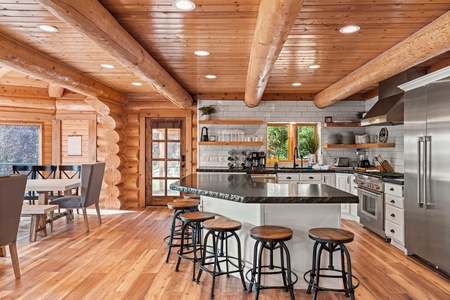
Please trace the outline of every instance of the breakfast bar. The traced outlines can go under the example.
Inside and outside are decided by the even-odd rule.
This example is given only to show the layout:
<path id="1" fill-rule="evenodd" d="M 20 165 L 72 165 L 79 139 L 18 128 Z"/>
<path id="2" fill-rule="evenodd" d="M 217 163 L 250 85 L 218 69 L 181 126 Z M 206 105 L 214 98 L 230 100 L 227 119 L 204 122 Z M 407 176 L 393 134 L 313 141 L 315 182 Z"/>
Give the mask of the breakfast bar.
<path id="1" fill-rule="evenodd" d="M 243 226 L 239 233 L 243 248 L 243 256 L 247 268 L 251 266 L 253 245 L 254 241 L 250 238 L 248 232 L 253 226 L 268 225 L 277 225 L 291 228 L 294 233 L 292 239 L 286 243 L 290 250 L 293 270 L 300 278 L 311 266 L 311 262 L 313 242 L 308 238 L 308 229 L 316 227 L 326 227 L 341 228 L 341 203 L 359 203 L 358 197 L 324 184 L 312 184 L 278 183 L 274 180 L 263 181 L 254 179 L 249 174 L 218 174 L 196 174 L 190 175 L 171 185 L 171 189 L 186 193 L 201 195 L 201 205 L 204 211 L 212 212 L 242 222 Z M 306 288 L 306 284 L 300 279 L 295 288 Z"/>

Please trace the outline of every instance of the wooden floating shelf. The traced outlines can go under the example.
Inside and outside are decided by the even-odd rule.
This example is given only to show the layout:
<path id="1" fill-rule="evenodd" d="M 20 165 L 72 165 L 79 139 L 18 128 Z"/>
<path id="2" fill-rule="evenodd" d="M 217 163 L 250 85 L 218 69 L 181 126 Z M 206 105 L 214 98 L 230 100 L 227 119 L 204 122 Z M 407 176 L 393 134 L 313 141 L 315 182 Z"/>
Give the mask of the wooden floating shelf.
<path id="1" fill-rule="evenodd" d="M 360 127 L 360 123 L 358 122 L 328 122 L 323 124 L 325 128 L 326 127 Z"/>
<path id="2" fill-rule="evenodd" d="M 243 146 L 262 146 L 263 144 L 263 142 L 242 142 L 236 141 L 224 142 L 226 141 L 220 142 L 208 142 L 202 141 L 198 143 L 200 144 L 199 145 L 219 146 L 223 145 L 226 146 L 230 145 Z"/>
<path id="3" fill-rule="evenodd" d="M 259 125 L 263 124 L 263 120 L 199 120 L 199 124 L 232 124 L 253 125 Z"/>
<path id="4" fill-rule="evenodd" d="M 324 143 L 323 148 L 331 148 L 348 149 L 352 149 L 356 148 L 360 149 L 367 148 L 391 148 L 395 147 L 395 143 L 368 143 L 366 144 L 325 144 Z"/>

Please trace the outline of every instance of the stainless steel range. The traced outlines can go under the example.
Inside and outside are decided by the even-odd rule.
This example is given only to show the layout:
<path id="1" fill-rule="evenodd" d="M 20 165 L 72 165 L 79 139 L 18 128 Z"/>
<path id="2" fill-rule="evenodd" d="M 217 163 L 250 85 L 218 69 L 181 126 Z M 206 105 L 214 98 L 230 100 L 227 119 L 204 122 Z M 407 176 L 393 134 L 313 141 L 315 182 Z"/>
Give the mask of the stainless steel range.
<path id="1" fill-rule="evenodd" d="M 399 173 L 369 172 L 365 173 L 359 173 L 355 174 L 355 182 L 357 186 L 359 199 L 360 202 L 358 206 L 358 214 L 361 223 L 364 227 L 381 236 L 385 241 L 389 242 L 390 240 L 385 234 L 384 230 L 385 228 L 384 224 L 385 220 L 384 213 L 385 213 L 384 204 L 384 185 L 383 178 L 403 178 L 403 174 Z"/>

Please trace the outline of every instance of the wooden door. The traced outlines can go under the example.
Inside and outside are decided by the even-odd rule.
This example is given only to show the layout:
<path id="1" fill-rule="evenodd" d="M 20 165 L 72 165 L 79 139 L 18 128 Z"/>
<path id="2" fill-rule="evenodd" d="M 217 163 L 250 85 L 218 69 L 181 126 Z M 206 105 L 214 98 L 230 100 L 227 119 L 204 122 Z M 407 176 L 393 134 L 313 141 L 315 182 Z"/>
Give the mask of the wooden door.
<path id="1" fill-rule="evenodd" d="M 186 141 L 185 130 L 186 123 L 184 118 L 177 118 L 147 117 L 145 129 L 146 149 L 145 167 L 146 173 L 146 190 L 145 201 L 146 205 L 165 205 L 174 199 L 179 197 L 180 193 L 169 189 L 170 184 L 185 176 Z"/>

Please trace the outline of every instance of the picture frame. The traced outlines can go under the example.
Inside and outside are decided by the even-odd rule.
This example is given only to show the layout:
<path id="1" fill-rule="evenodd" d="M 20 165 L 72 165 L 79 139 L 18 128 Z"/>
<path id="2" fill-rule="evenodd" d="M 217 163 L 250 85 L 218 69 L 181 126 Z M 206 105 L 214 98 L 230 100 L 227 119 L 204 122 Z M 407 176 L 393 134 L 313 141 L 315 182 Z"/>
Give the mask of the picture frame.
<path id="1" fill-rule="evenodd" d="M 80 135 L 73 135 L 67 137 L 67 155 L 70 156 L 81 156 L 82 154 L 82 136 Z"/>
<path id="2" fill-rule="evenodd" d="M 334 122 L 332 120 L 332 116 L 326 116 L 325 119 L 325 123 L 329 123 Z"/>

